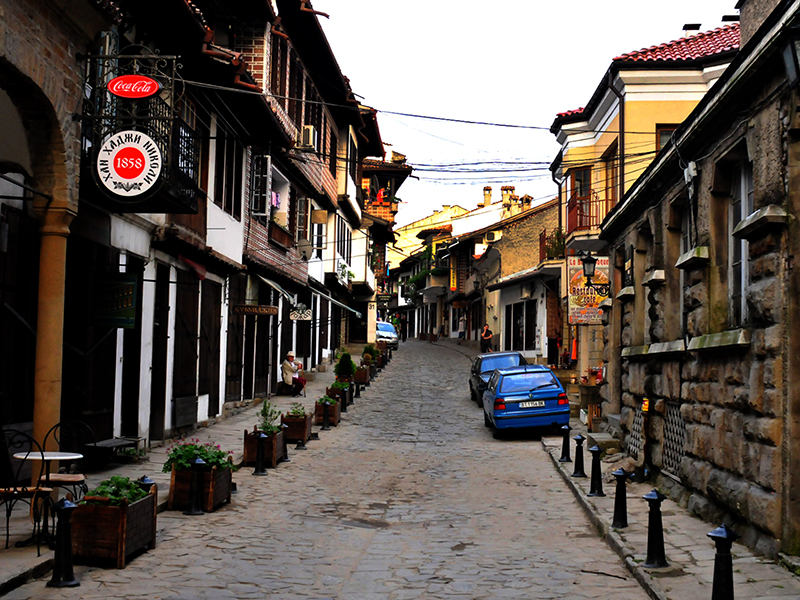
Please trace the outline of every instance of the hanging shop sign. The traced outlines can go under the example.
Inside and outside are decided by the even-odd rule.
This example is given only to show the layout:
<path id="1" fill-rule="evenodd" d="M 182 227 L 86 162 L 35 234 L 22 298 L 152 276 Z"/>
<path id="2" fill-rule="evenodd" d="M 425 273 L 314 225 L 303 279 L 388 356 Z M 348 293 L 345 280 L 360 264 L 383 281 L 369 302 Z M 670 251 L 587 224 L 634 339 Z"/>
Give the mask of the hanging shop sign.
<path id="1" fill-rule="evenodd" d="M 104 187 L 114 195 L 126 198 L 139 196 L 151 190 L 159 181 L 163 164 L 162 154 L 158 146 L 152 138 L 140 131 L 128 130 L 113 134 L 105 140 L 98 151 L 96 165 L 98 178 Z"/>
<path id="2" fill-rule="evenodd" d="M 312 309 L 308 309 L 300 310 L 294 310 L 290 311 L 290 319 L 297 321 L 308 321 L 312 320 Z"/>
<path id="3" fill-rule="evenodd" d="M 234 315 L 245 315 L 268 316 L 273 316 L 278 315 L 278 307 L 267 305 L 233 305 L 232 310 Z"/>
<path id="4" fill-rule="evenodd" d="M 93 312 L 95 322 L 109 327 L 124 328 L 135 328 L 136 322 L 136 304 L 138 281 L 137 275 L 121 274 L 105 274 L 94 281 L 93 290 Z"/>
<path id="5" fill-rule="evenodd" d="M 602 324 L 602 310 L 598 305 L 608 297 L 598 293 L 595 288 L 588 287 L 583 272 L 583 265 L 580 257 L 570 256 L 568 260 L 568 291 L 569 323 L 575 325 L 597 325 Z M 598 284 L 609 284 L 609 257 L 598 257 L 596 262 L 595 275 L 591 283 Z"/>
<path id="6" fill-rule="evenodd" d="M 147 76 L 135 74 L 117 76 L 108 82 L 107 87 L 108 91 L 116 96 L 129 99 L 143 99 L 154 95 L 160 91 L 162 85 L 157 81 Z"/>

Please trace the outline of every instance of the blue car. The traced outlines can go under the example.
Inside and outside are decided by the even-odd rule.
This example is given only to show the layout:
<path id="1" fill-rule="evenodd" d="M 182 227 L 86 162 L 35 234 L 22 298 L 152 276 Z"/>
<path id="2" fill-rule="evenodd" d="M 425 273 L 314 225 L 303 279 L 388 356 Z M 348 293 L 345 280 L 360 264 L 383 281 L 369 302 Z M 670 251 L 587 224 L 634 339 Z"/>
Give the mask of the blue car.
<path id="1" fill-rule="evenodd" d="M 483 394 L 483 405 L 485 426 L 494 428 L 496 434 L 505 430 L 527 428 L 559 427 L 569 423 L 570 413 L 569 401 L 566 392 L 559 381 L 548 367 L 541 365 L 520 365 L 522 366 L 496 369 L 490 377 L 487 389 Z"/>
<path id="2" fill-rule="evenodd" d="M 482 397 L 487 387 L 490 376 L 495 369 L 528 364 L 521 353 L 513 351 L 507 351 L 505 352 L 495 352 L 477 355 L 473 363 L 469 381 L 470 397 L 478 406 L 482 406 Z"/>

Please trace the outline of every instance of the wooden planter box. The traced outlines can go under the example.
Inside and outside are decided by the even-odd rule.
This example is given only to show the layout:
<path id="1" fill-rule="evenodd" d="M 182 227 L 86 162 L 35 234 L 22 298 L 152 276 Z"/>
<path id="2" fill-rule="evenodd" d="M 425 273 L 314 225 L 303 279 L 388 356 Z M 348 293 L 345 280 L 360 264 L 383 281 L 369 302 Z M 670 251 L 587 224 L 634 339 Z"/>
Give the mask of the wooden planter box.
<path id="1" fill-rule="evenodd" d="M 328 408 L 329 422 L 330 426 L 335 426 L 339 424 L 341 413 L 341 406 L 340 402 L 337 402 Z M 323 425 L 323 418 L 324 406 L 321 404 L 315 403 L 315 425 Z"/>
<path id="2" fill-rule="evenodd" d="M 276 468 L 278 462 L 284 458 L 284 432 L 281 431 L 275 434 L 269 435 L 265 443 L 264 453 L 265 467 L 270 468 Z M 255 465 L 257 457 L 258 445 L 258 438 L 256 434 L 261 432 L 255 427 L 252 433 L 244 429 L 243 466 L 250 466 Z"/>
<path id="3" fill-rule="evenodd" d="M 338 404 L 345 407 L 344 403 L 348 401 L 348 394 L 342 390 L 338 389 L 326 388 L 326 395 L 339 400 Z"/>
<path id="4" fill-rule="evenodd" d="M 304 444 L 311 438 L 313 419 L 313 415 L 309 414 L 304 416 L 286 415 L 281 416 L 282 424 L 288 425 L 283 434 L 287 442 L 301 442 Z"/>
<path id="5" fill-rule="evenodd" d="M 157 497 L 157 486 L 153 484 L 147 497 L 130 504 L 125 503 L 119 506 L 88 504 L 80 504 L 71 515 L 71 533 L 73 558 L 78 562 L 89 560 L 102 560 L 115 561 L 117 568 L 124 568 L 127 557 L 138 551 L 156 547 Z M 92 498 L 98 501 L 108 502 L 108 498 Z"/>
<path id="6" fill-rule="evenodd" d="M 230 503 L 231 496 L 232 468 L 219 469 L 213 466 L 212 470 L 203 473 L 203 501 L 201 507 L 204 512 L 211 512 L 224 503 Z M 189 492 L 191 483 L 192 470 L 175 470 L 173 465 L 168 502 L 168 510 L 185 510 L 189 508 L 190 502 Z"/>
<path id="7" fill-rule="evenodd" d="M 354 376 L 354 383 L 365 384 L 369 383 L 370 376 L 369 375 L 369 367 L 360 367 L 356 372 Z"/>

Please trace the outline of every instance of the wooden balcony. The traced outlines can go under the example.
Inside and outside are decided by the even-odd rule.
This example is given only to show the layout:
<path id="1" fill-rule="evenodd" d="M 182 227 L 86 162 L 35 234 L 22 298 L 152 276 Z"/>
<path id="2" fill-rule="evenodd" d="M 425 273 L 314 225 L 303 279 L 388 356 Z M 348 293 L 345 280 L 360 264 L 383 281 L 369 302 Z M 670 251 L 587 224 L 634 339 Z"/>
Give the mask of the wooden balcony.
<path id="1" fill-rule="evenodd" d="M 562 231 L 559 229 L 553 232 L 552 230 L 548 236 L 546 229 L 541 231 L 539 239 L 539 263 L 549 260 L 563 258 L 565 254 L 565 237 Z"/>
<path id="2" fill-rule="evenodd" d="M 294 246 L 294 238 L 292 234 L 274 221 L 270 221 L 269 226 L 269 241 L 287 250 Z"/>
<path id="3" fill-rule="evenodd" d="M 591 191 L 588 195 L 582 196 L 574 195 L 569 199 L 567 207 L 567 235 L 577 231 L 598 228 L 614 204 L 614 199 L 601 199 L 596 191 Z"/>

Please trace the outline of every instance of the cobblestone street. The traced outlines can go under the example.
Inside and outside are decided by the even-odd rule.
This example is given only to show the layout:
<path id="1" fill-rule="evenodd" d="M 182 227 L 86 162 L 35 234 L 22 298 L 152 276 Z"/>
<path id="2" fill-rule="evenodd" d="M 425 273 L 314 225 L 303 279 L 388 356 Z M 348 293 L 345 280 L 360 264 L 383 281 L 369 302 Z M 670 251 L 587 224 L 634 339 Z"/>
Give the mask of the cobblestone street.
<path id="1" fill-rule="evenodd" d="M 434 598 L 608 598 L 612 593 L 617 600 L 647 597 L 645 593 L 590 524 L 537 439 L 494 440 L 483 424 L 480 411 L 469 399 L 467 384 L 469 359 L 455 349 L 411 341 L 394 354 L 393 362 L 348 410 L 341 425 L 324 432 L 303 452 L 291 451 L 291 462 L 269 472 L 268 477 L 252 477 L 252 468 L 243 468 L 233 476 L 239 490 L 230 506 L 200 517 L 188 517 L 179 512 L 159 513 L 159 547 L 136 558 L 123 570 L 76 567 L 81 587 L 58 590 L 45 587 L 46 578 L 30 582 L 6 598 L 165 598 L 336 598 L 340 600 Z"/>

